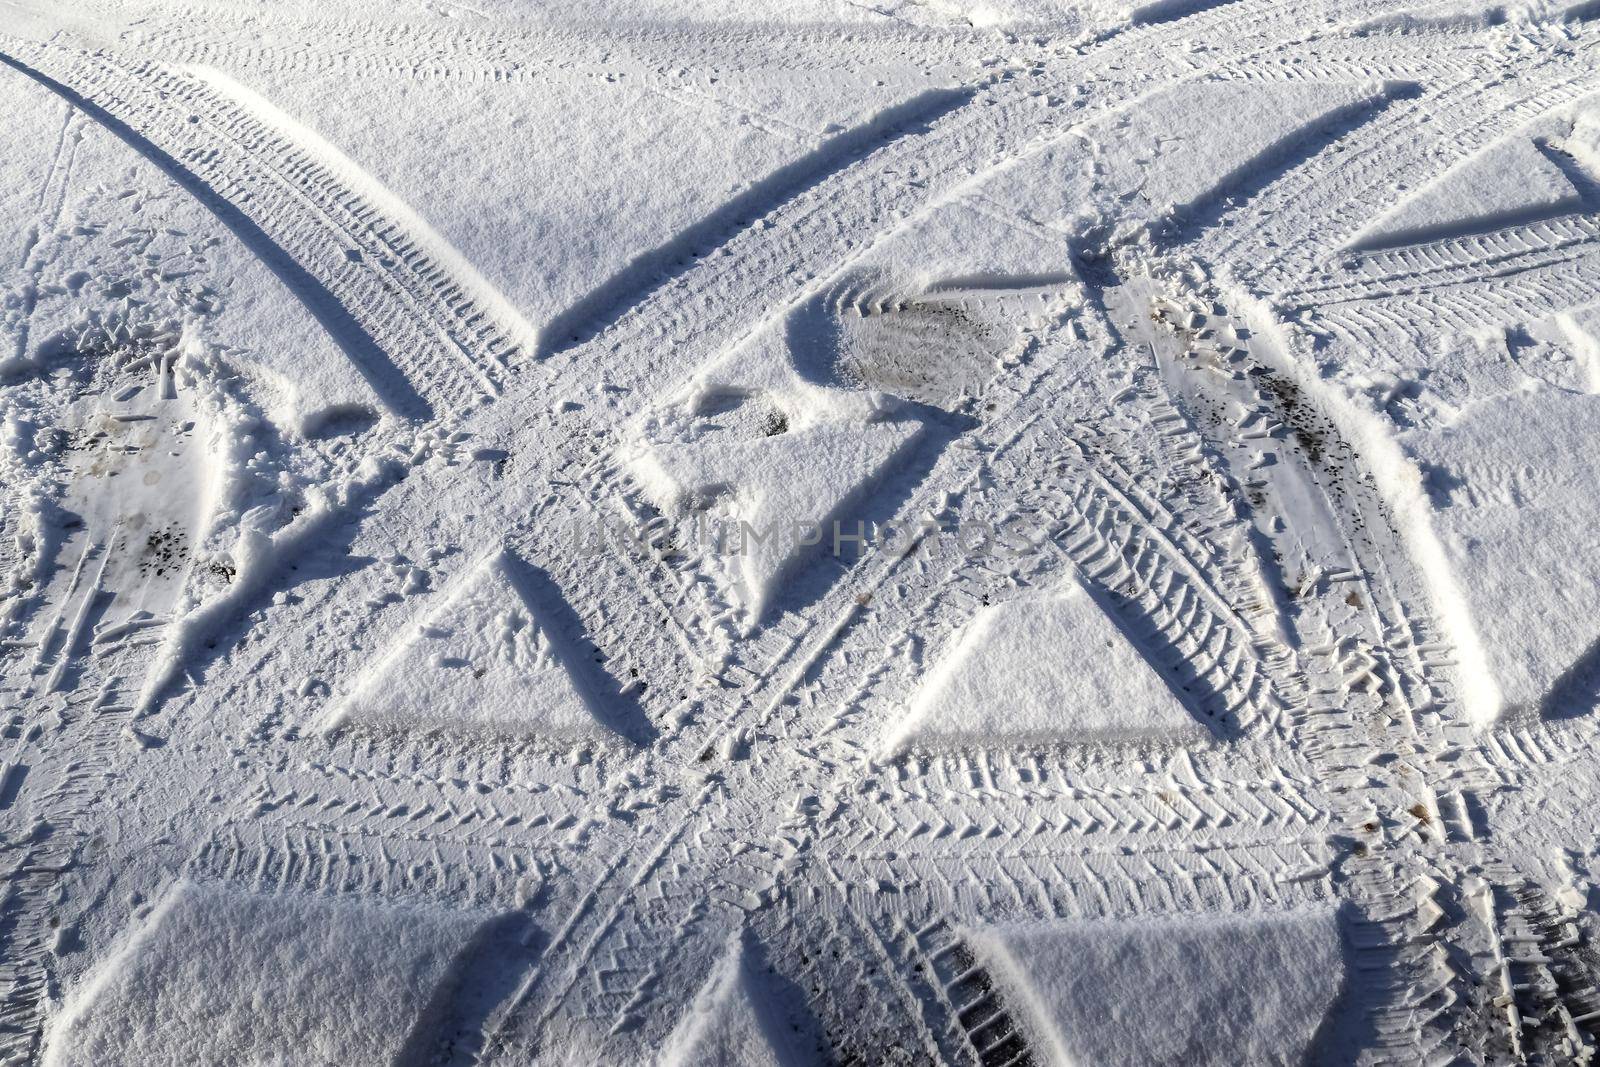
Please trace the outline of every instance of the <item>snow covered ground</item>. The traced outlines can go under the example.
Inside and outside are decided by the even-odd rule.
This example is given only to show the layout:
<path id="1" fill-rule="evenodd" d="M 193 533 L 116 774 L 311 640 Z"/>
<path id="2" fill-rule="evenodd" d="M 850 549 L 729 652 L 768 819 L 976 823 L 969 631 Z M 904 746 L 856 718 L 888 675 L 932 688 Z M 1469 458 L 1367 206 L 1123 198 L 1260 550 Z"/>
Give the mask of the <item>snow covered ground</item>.
<path id="1" fill-rule="evenodd" d="M 559 5 L 513 0 L 0 0 L 0 1063 L 13 1064 L 1412 1064 L 1591 1063 L 1600 1031 L 1600 415 L 1600 4 L 1567 0 L 589 0 Z"/>

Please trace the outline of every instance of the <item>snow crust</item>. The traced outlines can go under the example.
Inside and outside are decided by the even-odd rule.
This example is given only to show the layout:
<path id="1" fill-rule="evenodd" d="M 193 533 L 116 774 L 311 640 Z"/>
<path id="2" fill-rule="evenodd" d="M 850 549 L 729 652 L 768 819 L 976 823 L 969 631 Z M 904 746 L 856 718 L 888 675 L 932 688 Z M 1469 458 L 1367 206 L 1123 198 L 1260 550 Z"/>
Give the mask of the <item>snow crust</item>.
<path id="1" fill-rule="evenodd" d="M 801 371 L 807 360 L 804 335 L 793 328 L 816 310 L 810 300 L 771 319 L 694 378 L 639 431 L 628 462 L 635 479 L 655 504 L 674 517 L 701 515 L 717 525 L 706 548 L 728 568 L 730 587 L 752 624 L 763 617 L 786 578 L 834 541 L 833 523 L 852 533 L 860 519 L 845 514 L 923 433 L 918 419 L 901 415 L 895 402 L 873 390 L 852 389 Z"/>
<path id="2" fill-rule="evenodd" d="M 1298 1063 L 1336 1049 L 1341 995 L 1389 963 L 1412 986 L 1355 997 L 1356 1031 L 1423 1059 L 1544 1041 L 1529 1058 L 1576 1059 L 1582 1034 L 1538 1022 L 1583 1015 L 1595 930 L 1584 910 L 1599 876 L 1584 816 L 1600 794 L 1593 690 L 1600 675 L 1600 480 L 1588 458 L 1600 429 L 1600 137 L 1593 0 L 1301 3 L 1195 0 L 586 1 L 571 9 L 516 0 L 217 0 L 200 16 L 179 0 L 14 1 L 0 24 L 0 588 L 0 843 L 15 856 L 0 892 L 0 1058 L 61 1064 L 409 1064 L 452 1042 L 486 1061 L 773 1065 L 963 1048 L 967 991 L 993 992 L 1040 1063 Z M 1018 558 L 837 551 L 834 524 L 1015 519 L 1037 531 Z M 712 542 L 666 538 L 587 558 L 565 531 L 596 519 L 681 534 L 706 521 Z M 1345 916 L 1396 958 L 1346 968 Z M 372 342 L 363 360 L 329 312 Z"/>
<path id="3" fill-rule="evenodd" d="M 700 249 L 674 243 L 731 198 L 758 188 L 764 177 L 812 154 L 825 158 L 828 142 L 846 130 L 871 127 L 877 115 L 947 81 L 936 73 L 890 68 L 865 79 L 846 71 L 822 93 L 811 92 L 815 78 L 797 77 L 789 92 L 780 80 L 724 72 L 711 87 L 685 77 L 681 89 L 662 91 L 637 78 L 554 74 L 498 86 L 488 95 L 472 84 L 386 79 L 367 85 L 372 96 L 357 110 L 336 105 L 347 89 L 339 77 L 280 78 L 254 70 L 200 72 L 323 156 L 361 188 L 381 190 L 380 203 L 403 205 L 402 217 L 420 222 L 425 244 L 448 263 L 466 265 L 502 319 L 547 348 L 569 342 L 548 330 L 579 302 L 602 303 L 608 280 L 654 249 L 657 274 Z M 513 150 L 509 167 L 481 150 L 488 142 Z M 592 324 L 574 320 L 564 328 L 581 331 Z"/>
<path id="4" fill-rule="evenodd" d="M 730 549 L 738 557 L 739 596 L 753 617 L 760 618 L 808 541 L 819 546 L 823 537 L 832 537 L 832 525 L 850 499 L 859 495 L 918 433 L 915 426 L 884 424 L 841 430 L 823 426 L 789 432 L 771 439 L 710 447 L 690 445 L 660 447 L 636 467 L 647 490 L 659 500 L 706 499 L 731 488 L 729 518 L 739 525 L 730 533 Z"/>
<path id="5" fill-rule="evenodd" d="M 1055 232 L 1025 225 L 996 229 L 979 183 L 884 235 L 788 306 L 772 314 L 638 421 L 628 454 L 630 472 L 654 504 L 673 517 L 700 516 L 732 533 L 710 547 L 750 625 L 763 619 L 781 588 L 819 554 L 835 550 L 882 515 L 867 516 L 868 497 L 891 478 L 925 439 L 930 408 L 948 410 L 980 392 L 984 383 L 1015 357 L 1021 337 L 1077 286 L 1065 241 Z"/>
<path id="6" fill-rule="evenodd" d="M 314 131 L 285 112 L 280 107 L 223 72 L 196 65 L 187 71 L 241 104 L 246 111 L 260 117 L 265 123 L 302 145 L 323 164 L 342 178 L 348 187 L 403 225 L 411 241 L 437 260 L 489 315 L 513 344 L 531 352 L 536 343 L 535 329 L 509 301 L 482 277 L 475 265 L 440 235 L 405 200 L 391 192 Z"/>

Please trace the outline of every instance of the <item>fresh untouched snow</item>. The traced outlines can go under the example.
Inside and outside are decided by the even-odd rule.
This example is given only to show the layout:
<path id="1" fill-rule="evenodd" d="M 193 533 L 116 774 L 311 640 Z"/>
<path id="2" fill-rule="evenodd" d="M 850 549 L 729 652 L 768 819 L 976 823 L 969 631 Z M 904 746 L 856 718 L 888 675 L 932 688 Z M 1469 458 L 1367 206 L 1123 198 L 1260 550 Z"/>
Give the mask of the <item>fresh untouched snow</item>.
<path id="1" fill-rule="evenodd" d="M 1590 461 L 1600 413 L 1600 7 L 1575 0 L 575 0 L 273 0 L 8 0 L 0 5 L 0 926 L 0 1064 L 954 1064 L 1586 1064 L 1599 1044 L 1600 486 Z"/>

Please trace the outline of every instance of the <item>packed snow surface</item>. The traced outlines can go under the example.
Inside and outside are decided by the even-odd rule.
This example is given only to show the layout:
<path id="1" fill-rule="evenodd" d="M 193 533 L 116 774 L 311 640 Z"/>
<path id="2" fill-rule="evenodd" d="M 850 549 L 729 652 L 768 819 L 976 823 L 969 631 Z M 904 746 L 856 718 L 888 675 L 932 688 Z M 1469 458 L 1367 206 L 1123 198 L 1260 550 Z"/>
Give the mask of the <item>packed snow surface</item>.
<path id="1" fill-rule="evenodd" d="M 574 0 L 205 0 L 0 0 L 0 1064 L 449 1064 L 1587 1064 L 1599 1046 L 1600 484 L 1600 7 L 1590 0 Z"/>

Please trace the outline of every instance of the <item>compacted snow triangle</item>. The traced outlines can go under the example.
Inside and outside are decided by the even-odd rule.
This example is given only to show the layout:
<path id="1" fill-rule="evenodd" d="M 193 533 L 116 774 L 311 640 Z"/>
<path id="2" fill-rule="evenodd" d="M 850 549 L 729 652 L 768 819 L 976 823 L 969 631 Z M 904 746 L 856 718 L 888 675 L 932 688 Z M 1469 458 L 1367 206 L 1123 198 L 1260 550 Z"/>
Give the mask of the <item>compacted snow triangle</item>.
<path id="1" fill-rule="evenodd" d="M 1103 741 L 1180 737 L 1199 739 L 1197 722 L 1141 651 L 1121 632 L 1079 580 L 1070 577 L 1053 589 L 982 609 L 958 636 L 955 646 L 929 674 L 900 726 L 889 736 L 888 747 L 969 745 L 989 740 L 1018 745 L 1066 740 Z"/>
<path id="2" fill-rule="evenodd" d="M 794 1046 L 793 1034 L 786 1032 L 783 1020 L 770 1003 L 759 974 L 743 942 L 736 938 L 660 1051 L 656 1067 L 799 1067 L 809 1061 Z"/>
<path id="3" fill-rule="evenodd" d="M 969 940 L 991 975 L 1018 1007 L 1048 1067 L 1141 1067 L 1152 1064 L 1181 1064 L 1203 1067 L 1304 1063 L 1311 1043 L 1343 985 L 1344 964 L 1336 913 L 1319 908 L 1261 916 L 1190 917 L 1177 920 L 1061 923 L 996 927 L 972 931 Z"/>
<path id="4" fill-rule="evenodd" d="M 326 730 L 357 723 L 395 728 L 442 728 L 456 731 L 539 736 L 565 740 L 604 737 L 608 732 L 597 717 L 594 697 L 581 689 L 558 647 L 523 588 L 528 580 L 518 559 L 502 548 L 476 566 L 442 604 L 406 629 L 371 667 L 325 722 Z"/>
<path id="5" fill-rule="evenodd" d="M 842 517 L 842 510 L 852 499 L 858 499 L 922 430 L 919 423 L 913 421 L 822 425 L 747 441 L 658 445 L 643 464 L 645 480 L 691 498 L 729 497 L 729 508 L 710 551 L 728 554 L 736 562 L 738 581 L 735 591 L 753 619 L 761 619 L 783 578 L 809 556 L 865 535 L 862 521 Z"/>

